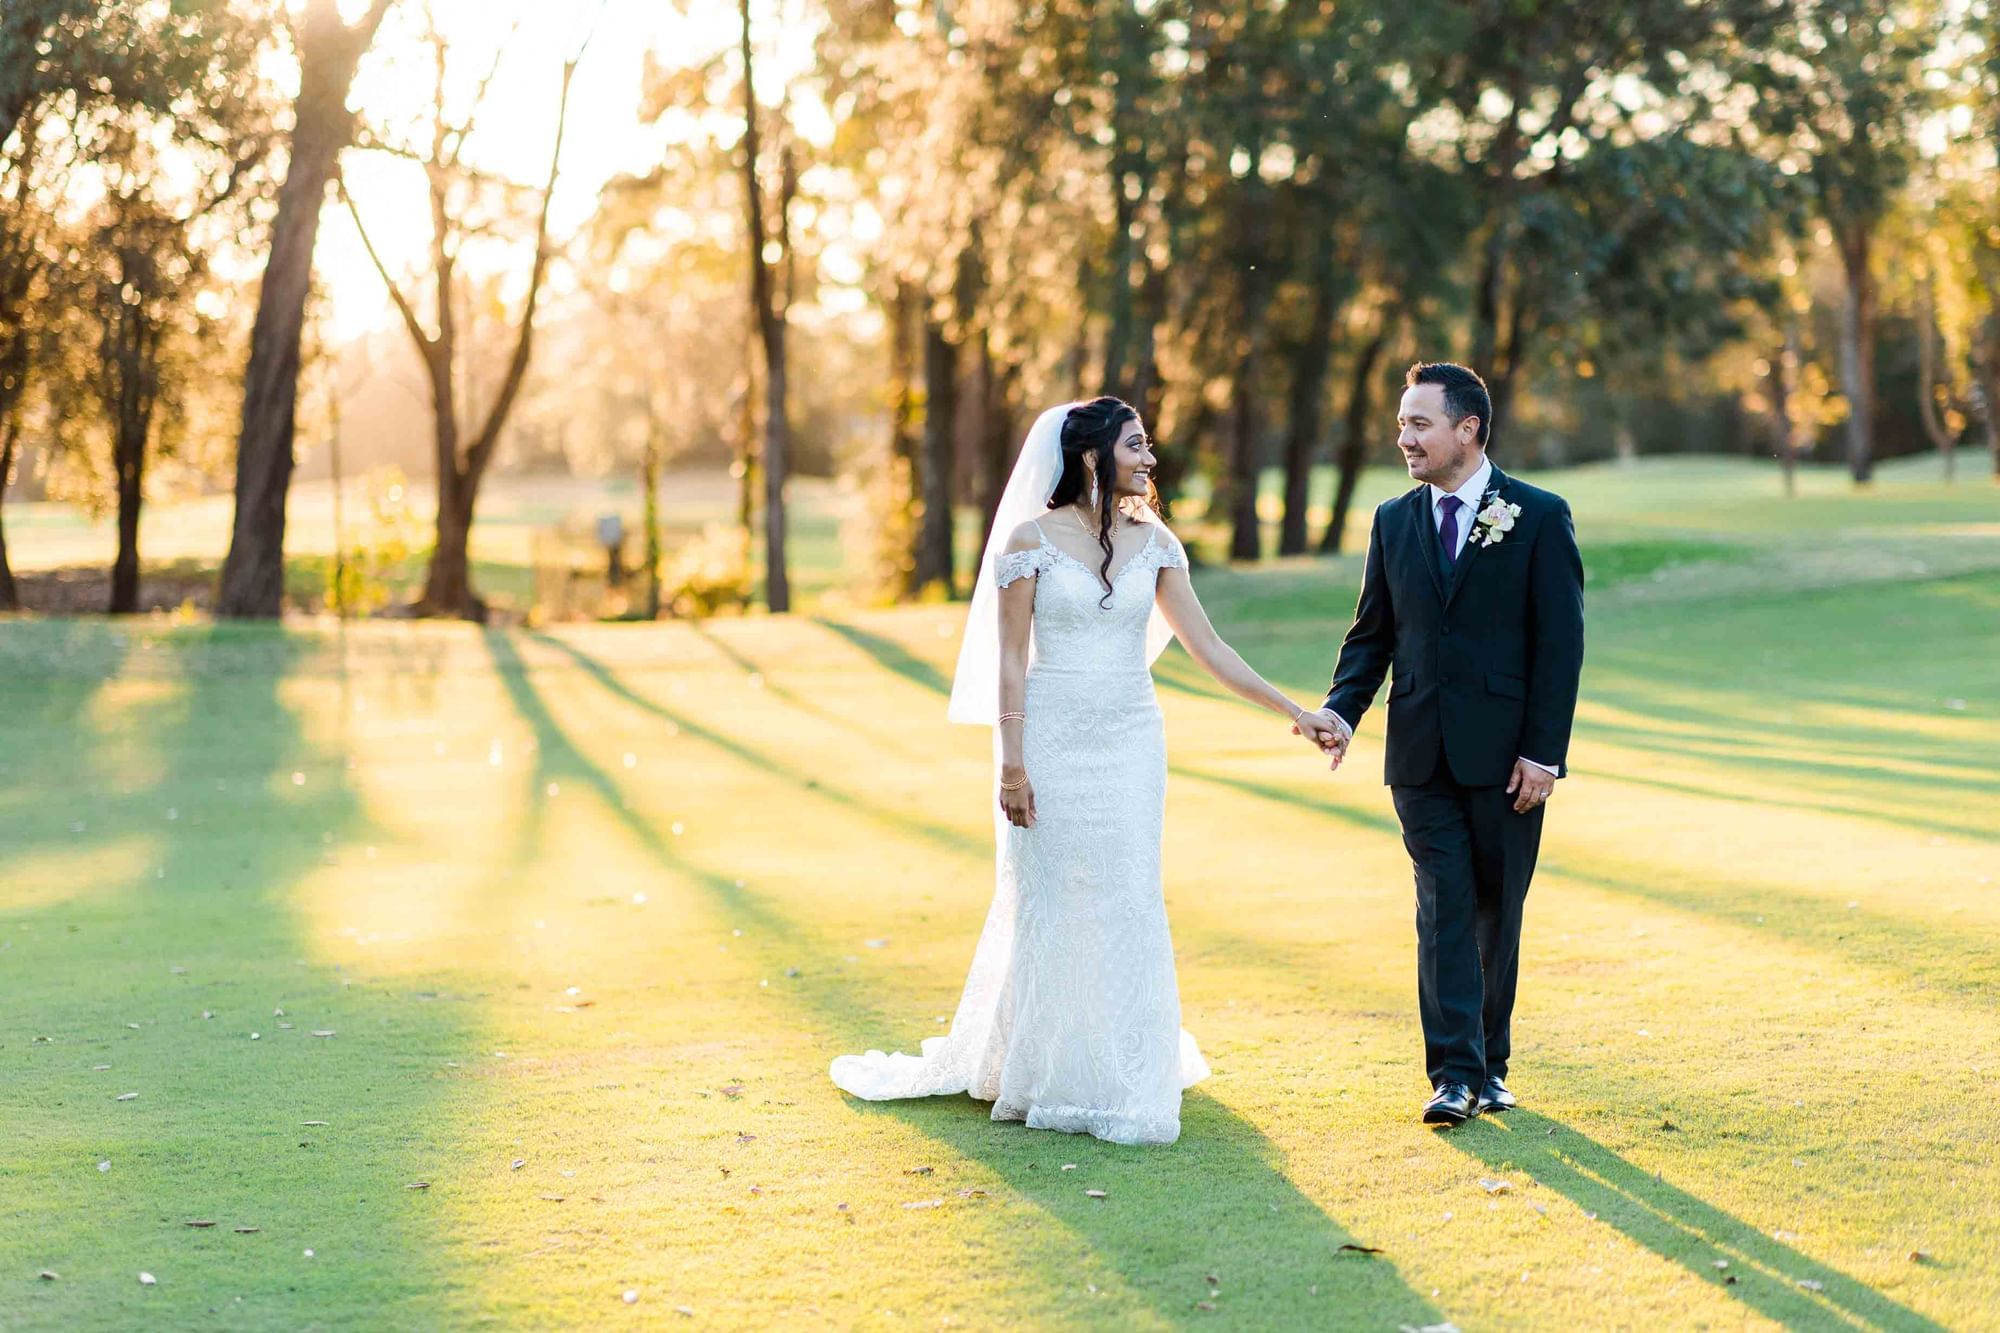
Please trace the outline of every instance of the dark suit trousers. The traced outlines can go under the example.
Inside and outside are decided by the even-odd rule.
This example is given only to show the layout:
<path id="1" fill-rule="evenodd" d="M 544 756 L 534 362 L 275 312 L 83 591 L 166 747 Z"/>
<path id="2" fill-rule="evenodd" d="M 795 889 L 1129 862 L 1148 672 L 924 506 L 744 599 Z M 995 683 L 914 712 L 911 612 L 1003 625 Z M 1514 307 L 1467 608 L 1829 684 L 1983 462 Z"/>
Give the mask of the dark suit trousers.
<path id="1" fill-rule="evenodd" d="M 1486 1076 L 1505 1077 L 1510 1053 L 1510 1022 L 1515 999 L 1523 908 L 1538 853 L 1544 808 L 1516 814 L 1504 786 L 1468 787 L 1455 782 L 1441 753 L 1434 775 L 1425 784 L 1390 789 L 1415 871 L 1420 1007 L 1428 1072 L 1434 1086 L 1448 1080 L 1463 1082 L 1477 1092 Z"/>

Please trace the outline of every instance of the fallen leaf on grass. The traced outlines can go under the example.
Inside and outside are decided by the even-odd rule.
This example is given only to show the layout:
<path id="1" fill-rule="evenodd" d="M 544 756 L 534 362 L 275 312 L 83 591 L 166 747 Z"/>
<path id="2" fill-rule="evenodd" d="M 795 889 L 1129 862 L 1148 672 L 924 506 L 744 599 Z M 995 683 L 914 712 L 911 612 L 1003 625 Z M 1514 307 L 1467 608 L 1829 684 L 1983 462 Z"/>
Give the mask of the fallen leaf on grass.
<path id="1" fill-rule="evenodd" d="M 406 1185 L 406 1190 L 427 1190 L 430 1186 L 430 1182 L 424 1181 L 419 1181 Z"/>
<path id="2" fill-rule="evenodd" d="M 1337 1253 L 1346 1252 L 1365 1254 L 1378 1254 L 1386 1252 L 1381 1248 L 1368 1246 L 1355 1243 L 1343 1243 L 1337 1247 Z"/>
<path id="3" fill-rule="evenodd" d="M 1920 1250 L 1913 1250 L 1909 1252 L 1908 1258 L 1910 1262 L 1920 1264 L 1929 1262 L 1933 1259 L 1929 1252 Z"/>
<path id="4" fill-rule="evenodd" d="M 111 1070 L 112 1066 L 108 1064 L 100 1064 L 92 1066 L 93 1072 L 102 1072 Z"/>
<path id="5" fill-rule="evenodd" d="M 1511 1192 L 1513 1187 L 1510 1182 L 1501 1179 L 1485 1178 L 1478 1179 L 1478 1185 L 1490 1195 L 1497 1195 Z"/>
<path id="6" fill-rule="evenodd" d="M 680 1315 L 690 1318 L 694 1316 L 695 1312 L 692 1307 L 683 1305 L 675 1307 L 675 1312 Z"/>
<path id="7" fill-rule="evenodd" d="M 757 1136 L 752 1134 L 740 1133 L 737 1140 L 738 1144 L 747 1144 L 756 1141 Z"/>
<path id="8" fill-rule="evenodd" d="M 1712 1267 L 1719 1272 L 1727 1270 L 1730 1266 L 1729 1260 L 1723 1259 L 1719 1259 L 1712 1262 Z"/>
<path id="9" fill-rule="evenodd" d="M 1219 1287 L 1220 1283 L 1219 1277 L 1212 1274 L 1204 1275 L 1204 1281 L 1212 1287 Z"/>
<path id="10" fill-rule="evenodd" d="M 1106 1191 L 1098 1189 L 1089 1189 L 1083 1192 L 1088 1197 L 1101 1200 L 1107 1198 Z"/>
<path id="11" fill-rule="evenodd" d="M 958 1195 L 965 1198 L 986 1197 L 988 1193 L 986 1190 L 977 1188 L 959 1189 Z"/>
<path id="12" fill-rule="evenodd" d="M 1062 1165 L 1060 1169 L 1064 1171 L 1069 1171 L 1077 1169 L 1077 1164 L 1073 1163 L 1067 1163 Z"/>
<path id="13" fill-rule="evenodd" d="M 336 1030 L 313 1030 L 310 1035 L 320 1038 L 329 1038 L 336 1035 Z"/>
<path id="14" fill-rule="evenodd" d="M 935 1169 L 933 1166 L 926 1165 L 917 1167 L 905 1169 L 903 1174 L 917 1176 L 928 1176 L 933 1174 Z"/>
<path id="15" fill-rule="evenodd" d="M 156 1285 L 157 1280 L 151 1273 L 142 1271 L 138 1275 L 138 1279 L 141 1285 L 148 1286 Z"/>
<path id="16" fill-rule="evenodd" d="M 843 1212 L 847 1211 L 849 1207 L 848 1203 L 844 1202 L 836 1203 L 836 1210 Z"/>
<path id="17" fill-rule="evenodd" d="M 303 1127 L 322 1127 L 327 1126 L 329 1122 L 322 1120 L 309 1120 L 301 1122 Z"/>
<path id="18" fill-rule="evenodd" d="M 139 1092 L 126 1092 L 116 1096 L 115 1100 L 121 1102 L 127 1101 L 135 1099 L 139 1096 Z"/>
<path id="19" fill-rule="evenodd" d="M 1210 1312 L 1215 1312 L 1218 1308 L 1215 1302 L 1204 1300 L 1193 1302 L 1193 1308 L 1199 1310 Z"/>
<path id="20" fill-rule="evenodd" d="M 109 1172 L 111 1169 L 111 1164 L 109 1160 L 102 1160 L 97 1165 L 97 1169 L 101 1172 Z"/>
<path id="21" fill-rule="evenodd" d="M 59 1280 L 59 1275 L 55 1272 L 51 1270 L 41 1270 L 38 1275 L 39 1279 L 45 1281 L 54 1281 Z"/>
<path id="22" fill-rule="evenodd" d="M 233 1228 L 234 1234 L 255 1234 L 261 1232 L 261 1228 L 252 1226 L 241 1226 Z"/>
<path id="23" fill-rule="evenodd" d="M 184 1225 L 193 1228 L 212 1228 L 218 1224 L 212 1220 L 187 1220 Z"/>
<path id="24" fill-rule="evenodd" d="M 941 1198 L 935 1199 L 907 1202 L 901 1206 L 906 1210 L 922 1210 L 942 1207 L 945 1201 Z"/>
<path id="25" fill-rule="evenodd" d="M 542 1195 L 537 1197 L 543 1201 L 558 1203 L 564 1202 L 566 1197 L 561 1195 Z"/>
<path id="26" fill-rule="evenodd" d="M 1824 1291 L 1824 1283 L 1811 1279 L 1802 1279 L 1797 1282 L 1798 1287 L 1808 1291 L 1819 1292 Z"/>
<path id="27" fill-rule="evenodd" d="M 1663 1120 L 1658 1128 L 1662 1132 L 1679 1132 L 1679 1127 L 1670 1120 Z"/>
<path id="28" fill-rule="evenodd" d="M 723 1095 L 733 1098 L 740 1096 L 744 1090 L 743 1084 L 732 1084 L 723 1087 L 719 1090 Z"/>
<path id="29" fill-rule="evenodd" d="M 525 1165 L 525 1159 L 514 1159 L 510 1165 L 510 1170 L 517 1170 L 522 1169 Z"/>

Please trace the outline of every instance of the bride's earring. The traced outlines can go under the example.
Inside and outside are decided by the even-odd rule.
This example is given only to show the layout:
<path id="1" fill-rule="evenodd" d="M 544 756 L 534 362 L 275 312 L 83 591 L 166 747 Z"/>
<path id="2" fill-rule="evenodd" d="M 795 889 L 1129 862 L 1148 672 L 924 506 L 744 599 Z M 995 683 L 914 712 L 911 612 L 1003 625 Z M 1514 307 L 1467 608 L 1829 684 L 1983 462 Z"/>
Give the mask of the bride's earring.
<path id="1" fill-rule="evenodd" d="M 1097 481 L 1094 471 L 1090 475 L 1089 504 L 1094 512 L 1099 506 L 1099 493 Z"/>

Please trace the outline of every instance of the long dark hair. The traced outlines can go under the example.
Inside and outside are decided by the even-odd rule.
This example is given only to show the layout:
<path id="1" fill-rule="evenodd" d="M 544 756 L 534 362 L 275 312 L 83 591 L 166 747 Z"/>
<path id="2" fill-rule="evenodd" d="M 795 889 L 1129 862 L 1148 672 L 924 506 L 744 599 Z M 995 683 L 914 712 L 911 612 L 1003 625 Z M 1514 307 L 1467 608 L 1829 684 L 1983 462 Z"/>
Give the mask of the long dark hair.
<path id="1" fill-rule="evenodd" d="M 1136 409 L 1117 397 L 1101 396 L 1069 410 L 1061 431 L 1062 473 L 1047 504 L 1050 510 L 1073 504 L 1087 495 L 1091 479 L 1085 456 L 1094 456 L 1098 488 L 1098 543 L 1104 555 L 1099 578 L 1107 587 L 1099 605 L 1108 605 L 1111 594 L 1110 575 L 1114 552 L 1111 530 L 1117 506 L 1114 483 L 1116 476 L 1115 450 L 1125 424 L 1140 420 Z M 1149 480 L 1147 493 L 1139 503 L 1158 512 L 1157 492 Z"/>

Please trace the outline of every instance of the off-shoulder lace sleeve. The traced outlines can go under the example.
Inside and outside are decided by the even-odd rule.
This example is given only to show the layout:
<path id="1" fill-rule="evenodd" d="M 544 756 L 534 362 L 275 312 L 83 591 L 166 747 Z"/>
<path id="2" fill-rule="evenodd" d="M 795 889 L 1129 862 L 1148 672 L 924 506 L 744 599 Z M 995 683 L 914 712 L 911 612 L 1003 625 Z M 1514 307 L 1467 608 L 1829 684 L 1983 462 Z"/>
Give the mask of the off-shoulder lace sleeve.
<path id="1" fill-rule="evenodd" d="M 997 586 L 1004 589 L 1023 577 L 1037 576 L 1047 568 L 1050 562 L 1050 554 L 1046 545 L 1035 549 L 1001 553 L 995 560 L 995 577 Z"/>

